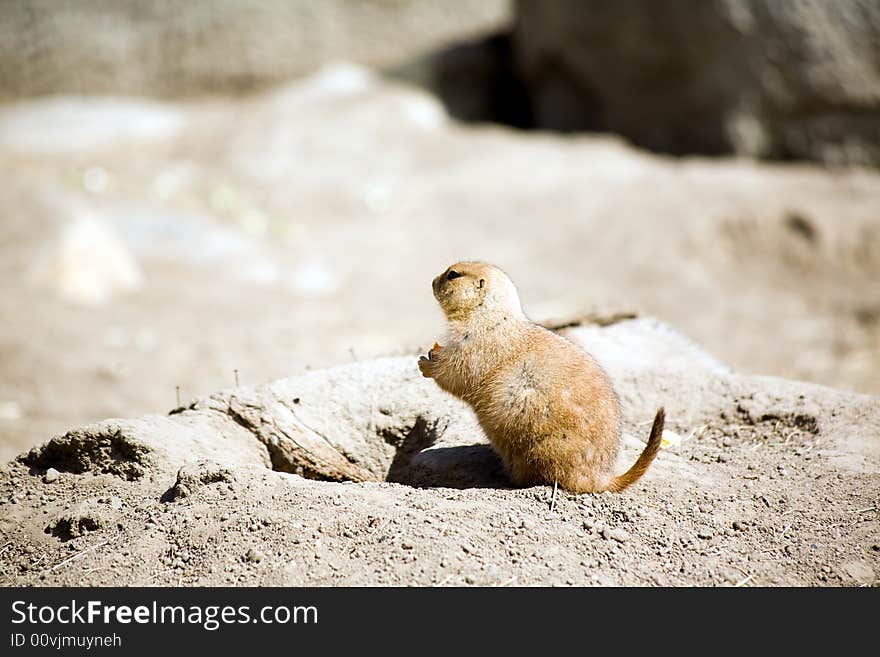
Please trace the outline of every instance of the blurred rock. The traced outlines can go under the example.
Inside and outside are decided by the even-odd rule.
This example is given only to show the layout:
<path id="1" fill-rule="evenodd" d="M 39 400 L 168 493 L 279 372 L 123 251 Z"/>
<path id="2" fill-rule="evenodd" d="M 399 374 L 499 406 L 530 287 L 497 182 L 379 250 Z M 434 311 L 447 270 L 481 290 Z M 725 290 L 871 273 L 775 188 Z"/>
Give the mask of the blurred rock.
<path id="1" fill-rule="evenodd" d="M 107 302 L 117 295 L 137 289 L 142 284 L 142 274 L 137 262 L 126 246 L 108 224 L 84 212 L 80 212 L 72 222 L 65 227 L 43 262 L 38 265 L 37 279 L 68 302 L 85 305 L 99 305 Z"/>
<path id="2" fill-rule="evenodd" d="M 728 153 L 774 158 L 804 158 L 834 164 L 880 164 L 880 4 L 869 0 L 688 0 L 560 1 L 518 0 L 514 42 L 518 69 L 527 88 L 536 127 L 563 130 L 616 131 L 642 146 L 662 152 L 715 154 Z"/>
<path id="3" fill-rule="evenodd" d="M 456 38 L 466 38 L 506 23 L 510 12 L 508 0 L 407 0 L 390 2 L 386 0 L 327 0 L 317 3 L 306 0 L 218 0 L 211 2 L 180 3 L 175 0 L 82 0 L 68 4 L 51 0 L 10 0 L 0 3 L 0 97 L 10 98 L 63 93 L 91 93 L 170 96 L 250 91 L 308 73 L 331 61 L 348 60 L 383 67 Z"/>
<path id="4" fill-rule="evenodd" d="M 59 97 L 48 99 L 18 102 L 0 109 L 0 149 L 13 152 L 40 153 L 76 152 L 85 149 L 96 149 L 133 142 L 141 146 L 151 141 L 174 138 L 182 128 L 186 112 L 171 105 L 139 99 L 100 98 L 87 101 L 74 97 Z M 90 167 L 83 175 L 83 186 L 93 193 L 104 191 L 109 183 L 107 172 L 97 167 Z"/>

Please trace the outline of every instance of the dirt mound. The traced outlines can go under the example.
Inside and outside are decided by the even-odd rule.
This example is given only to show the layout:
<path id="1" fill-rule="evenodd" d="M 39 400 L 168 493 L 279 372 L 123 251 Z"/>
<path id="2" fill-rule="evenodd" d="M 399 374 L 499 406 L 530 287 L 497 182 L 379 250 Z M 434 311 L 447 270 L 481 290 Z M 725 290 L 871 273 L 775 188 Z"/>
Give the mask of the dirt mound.
<path id="1" fill-rule="evenodd" d="M 511 488 L 468 409 L 419 375 L 415 354 L 319 370 L 253 388 L 231 388 L 198 400 L 163 417 L 106 421 L 55 438 L 5 466 L 0 475 L 0 580 L 3 584 L 96 585 L 199 584 L 299 585 L 448 584 L 729 584 L 874 584 L 880 569 L 880 523 L 876 501 L 880 485 L 880 399 L 782 379 L 739 376 L 670 329 L 648 318 L 570 327 L 559 330 L 595 354 L 614 380 L 623 405 L 626 435 L 621 468 L 641 449 L 655 407 L 665 404 L 669 427 L 678 435 L 638 485 L 620 495 L 563 495 L 551 514 L 548 487 Z"/>

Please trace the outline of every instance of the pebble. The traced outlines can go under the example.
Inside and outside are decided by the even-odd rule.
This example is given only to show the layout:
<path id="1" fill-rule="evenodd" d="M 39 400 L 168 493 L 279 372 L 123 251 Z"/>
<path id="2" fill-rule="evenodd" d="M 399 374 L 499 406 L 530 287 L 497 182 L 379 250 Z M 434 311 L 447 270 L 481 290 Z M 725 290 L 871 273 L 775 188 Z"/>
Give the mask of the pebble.
<path id="1" fill-rule="evenodd" d="M 113 496 L 108 499 L 109 505 L 112 509 L 117 510 L 121 509 L 123 505 L 121 498 Z"/>
<path id="2" fill-rule="evenodd" d="M 220 521 L 223 522 L 228 521 L 230 517 L 228 513 L 225 513 L 220 516 Z"/>
<path id="3" fill-rule="evenodd" d="M 747 529 L 746 524 L 740 521 L 734 521 L 732 525 L 733 529 L 737 531 L 746 531 Z"/>
<path id="4" fill-rule="evenodd" d="M 619 528 L 604 528 L 601 535 L 607 540 L 613 540 L 622 543 L 626 542 L 630 538 L 628 533 L 624 530 Z"/>
<path id="5" fill-rule="evenodd" d="M 726 437 L 722 439 L 722 446 L 725 447 L 730 447 L 732 443 L 732 441 L 728 438 Z"/>
<path id="6" fill-rule="evenodd" d="M 251 547 L 246 554 L 247 561 L 255 563 L 259 563 L 264 557 L 263 553 Z"/>
<path id="7" fill-rule="evenodd" d="M 473 585 L 475 582 L 474 578 L 471 576 L 466 576 L 465 579 L 465 583 L 471 585 Z"/>
<path id="8" fill-rule="evenodd" d="M 697 533 L 697 537 L 704 540 L 712 538 L 714 534 L 710 529 L 706 528 L 701 528 Z"/>
<path id="9" fill-rule="evenodd" d="M 44 475 L 43 479 L 45 483 L 52 483 L 58 480 L 60 476 L 60 473 L 57 469 L 49 467 Z"/>

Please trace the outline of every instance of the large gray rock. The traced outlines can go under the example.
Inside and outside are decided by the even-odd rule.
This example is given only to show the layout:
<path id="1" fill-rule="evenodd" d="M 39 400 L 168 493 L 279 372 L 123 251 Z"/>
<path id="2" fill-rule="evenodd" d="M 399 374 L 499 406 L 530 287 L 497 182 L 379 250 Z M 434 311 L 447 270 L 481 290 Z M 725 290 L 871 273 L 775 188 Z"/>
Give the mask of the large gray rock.
<path id="1" fill-rule="evenodd" d="M 518 0 L 515 34 L 517 65 L 529 91 L 537 126 L 551 129 L 615 131 L 650 149 L 675 153 L 734 153 L 775 158 L 805 158 L 831 163 L 880 163 L 880 4 L 871 0 L 625 0 L 613 2 L 598 0 Z"/>
<path id="2" fill-rule="evenodd" d="M 172 95 L 247 91 L 311 72 L 329 61 L 352 60 L 373 65 L 387 65 L 453 38 L 460 38 L 505 21 L 510 10 L 503 0 L 450 0 L 440 3 L 422 0 L 400 2 L 328 0 L 318 3 L 301 0 L 223 0 L 183 3 L 173 0 L 79 0 L 65 4 L 50 0 L 8 0 L 0 3 L 0 98 L 66 93 L 93 93 L 147 95 Z"/>

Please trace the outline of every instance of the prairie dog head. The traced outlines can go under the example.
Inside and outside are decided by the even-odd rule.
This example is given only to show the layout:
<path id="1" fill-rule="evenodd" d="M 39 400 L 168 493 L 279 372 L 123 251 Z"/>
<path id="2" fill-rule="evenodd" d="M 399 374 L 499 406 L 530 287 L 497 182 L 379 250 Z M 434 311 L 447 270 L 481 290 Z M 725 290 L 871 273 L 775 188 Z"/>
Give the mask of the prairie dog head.
<path id="1" fill-rule="evenodd" d="M 485 314 L 504 313 L 518 319 L 525 319 L 516 287 L 508 276 L 498 268 L 483 262 L 457 262 L 433 279 L 432 286 L 434 295 L 448 320 L 468 320 L 474 313 Z"/>

